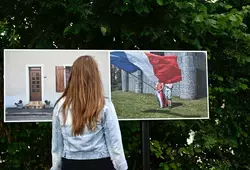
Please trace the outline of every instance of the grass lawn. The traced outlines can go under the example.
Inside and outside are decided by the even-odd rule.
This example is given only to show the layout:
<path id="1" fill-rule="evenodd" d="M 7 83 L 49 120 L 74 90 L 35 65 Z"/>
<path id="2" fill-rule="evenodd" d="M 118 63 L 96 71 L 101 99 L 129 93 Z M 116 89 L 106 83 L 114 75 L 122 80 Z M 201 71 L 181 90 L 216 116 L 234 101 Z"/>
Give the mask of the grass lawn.
<path id="1" fill-rule="evenodd" d="M 158 104 L 156 96 L 151 94 L 137 94 L 133 92 L 114 91 L 111 95 L 112 97 L 112 101 L 114 104 L 119 119 L 131 119 L 154 118 L 193 118 L 208 117 L 207 102 L 207 98 L 203 98 L 195 100 L 187 100 L 181 99 L 177 97 L 173 97 L 172 102 L 172 109 L 166 108 L 158 108 Z"/>

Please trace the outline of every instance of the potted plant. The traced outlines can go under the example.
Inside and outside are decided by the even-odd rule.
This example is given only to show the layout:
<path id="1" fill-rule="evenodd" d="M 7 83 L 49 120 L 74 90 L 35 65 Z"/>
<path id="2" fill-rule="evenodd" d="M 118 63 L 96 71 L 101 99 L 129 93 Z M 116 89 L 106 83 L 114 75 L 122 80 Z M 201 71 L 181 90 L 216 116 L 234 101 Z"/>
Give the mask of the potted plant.
<path id="1" fill-rule="evenodd" d="M 50 101 L 46 100 L 45 101 L 45 108 L 50 108 Z"/>
<path id="2" fill-rule="evenodd" d="M 13 103 L 15 104 L 17 108 L 22 109 L 24 107 L 23 104 L 22 100 L 18 100 L 20 101 L 17 103 Z"/>

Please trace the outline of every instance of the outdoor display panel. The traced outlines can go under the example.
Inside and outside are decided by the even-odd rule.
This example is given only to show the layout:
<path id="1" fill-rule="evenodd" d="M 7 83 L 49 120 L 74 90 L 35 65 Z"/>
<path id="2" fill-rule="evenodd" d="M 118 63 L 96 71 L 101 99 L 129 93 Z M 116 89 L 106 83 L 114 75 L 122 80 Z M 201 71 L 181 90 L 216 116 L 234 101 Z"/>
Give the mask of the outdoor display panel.
<path id="1" fill-rule="evenodd" d="M 98 65 L 103 85 L 105 97 L 110 98 L 110 78 L 109 69 L 110 65 L 109 58 L 109 51 L 85 50 L 5 50 L 4 53 L 4 90 L 5 94 L 4 98 L 5 116 L 5 122 L 50 122 L 52 119 L 52 113 L 54 105 L 57 100 L 62 94 L 67 84 L 73 63 L 79 56 L 88 55 L 93 56 Z"/>
<path id="2" fill-rule="evenodd" d="M 149 51 L 110 51 L 111 73 L 111 98 L 117 110 L 117 113 L 120 120 L 155 120 L 178 119 L 209 119 L 208 100 L 208 88 L 207 51 Z"/>
<path id="3" fill-rule="evenodd" d="M 184 119 L 209 119 L 208 92 L 208 84 L 207 51 L 157 51 L 149 50 L 145 51 L 119 50 L 13 50 L 9 49 L 4 51 L 4 100 L 5 114 L 4 118 L 5 122 L 51 122 L 54 103 L 62 94 L 69 78 L 73 62 L 80 56 L 85 55 L 93 56 L 97 62 L 100 72 L 104 90 L 105 97 L 111 99 L 116 109 L 117 115 L 119 120 L 161 120 Z"/>

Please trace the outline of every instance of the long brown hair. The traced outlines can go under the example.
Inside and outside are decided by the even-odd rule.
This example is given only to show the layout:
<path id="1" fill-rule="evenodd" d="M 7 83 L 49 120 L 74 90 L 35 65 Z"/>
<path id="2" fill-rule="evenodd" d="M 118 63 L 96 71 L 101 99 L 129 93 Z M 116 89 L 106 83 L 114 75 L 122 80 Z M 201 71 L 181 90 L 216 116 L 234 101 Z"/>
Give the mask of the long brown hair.
<path id="1" fill-rule="evenodd" d="M 73 64 L 72 69 L 68 83 L 61 97 L 56 101 L 55 106 L 62 98 L 66 97 L 65 98 L 64 102 L 61 108 L 63 113 L 64 123 L 65 124 L 67 116 L 68 110 L 71 109 L 72 117 L 72 129 L 75 136 L 80 134 L 84 131 L 85 124 L 89 130 L 94 130 L 100 117 L 100 113 L 104 106 L 105 99 L 104 98 L 101 79 L 97 64 L 95 60 L 90 56 L 86 55 L 84 56 L 80 56 Z"/>

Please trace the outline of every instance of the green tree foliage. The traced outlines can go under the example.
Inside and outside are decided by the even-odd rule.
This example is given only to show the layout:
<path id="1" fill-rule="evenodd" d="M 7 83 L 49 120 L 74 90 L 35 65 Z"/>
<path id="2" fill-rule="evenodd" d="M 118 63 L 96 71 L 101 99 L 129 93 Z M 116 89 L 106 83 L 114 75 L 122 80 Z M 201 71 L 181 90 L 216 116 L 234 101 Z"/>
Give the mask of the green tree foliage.
<path id="1" fill-rule="evenodd" d="M 0 40 L 1 48 L 25 48 L 110 49 L 197 50 L 207 50 L 209 59 L 209 78 L 210 120 L 156 121 L 151 121 L 151 169 L 226 169 L 250 169 L 250 140 L 249 133 L 250 117 L 249 113 L 250 47 L 250 2 L 228 0 L 215 2 L 192 0 L 122 0 L 95 0 L 91 1 L 85 0 L 27 0 L 23 1 L 17 0 L 2 0 L 0 6 L 1 15 L 0 28 Z M 14 123 L 6 124 L 0 123 L 0 159 L 5 161 L 0 163 L 0 169 L 49 169 L 51 162 L 50 150 L 51 130 L 51 123 Z M 126 154 L 130 169 L 141 169 L 140 130 L 139 122 L 120 122 L 121 126 Z M 193 144 L 187 144 L 187 139 L 191 130 L 195 133 Z"/>

